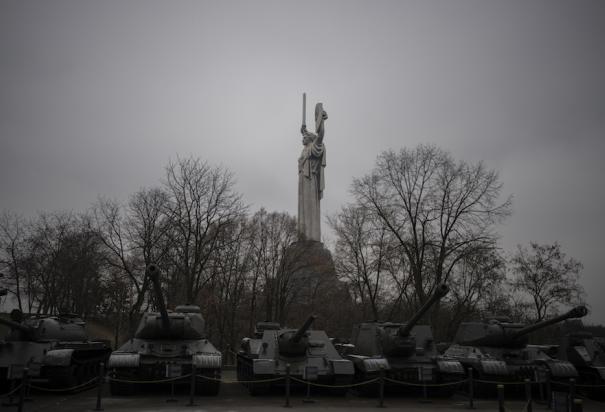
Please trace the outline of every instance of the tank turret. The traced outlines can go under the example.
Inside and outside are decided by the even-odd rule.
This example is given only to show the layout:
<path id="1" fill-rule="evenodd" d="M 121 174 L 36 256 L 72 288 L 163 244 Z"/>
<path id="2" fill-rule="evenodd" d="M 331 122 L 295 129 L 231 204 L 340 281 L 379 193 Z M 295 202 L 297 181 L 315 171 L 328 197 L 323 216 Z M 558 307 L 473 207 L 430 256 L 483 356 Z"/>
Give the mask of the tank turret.
<path id="1" fill-rule="evenodd" d="M 415 352 L 417 347 L 415 337 L 410 333 L 421 319 L 432 306 L 448 293 L 449 289 L 446 284 L 441 284 L 436 287 L 434 292 L 430 297 L 412 317 L 409 321 L 403 324 L 387 322 L 382 323 L 376 322 L 370 322 L 361 324 L 356 326 L 353 339 L 356 353 L 389 356 L 410 356 Z"/>
<path id="2" fill-rule="evenodd" d="M 279 335 L 278 344 L 280 354 L 288 356 L 304 355 L 306 352 L 308 344 L 308 339 L 306 334 L 317 317 L 312 314 L 297 331 L 289 330 Z"/>

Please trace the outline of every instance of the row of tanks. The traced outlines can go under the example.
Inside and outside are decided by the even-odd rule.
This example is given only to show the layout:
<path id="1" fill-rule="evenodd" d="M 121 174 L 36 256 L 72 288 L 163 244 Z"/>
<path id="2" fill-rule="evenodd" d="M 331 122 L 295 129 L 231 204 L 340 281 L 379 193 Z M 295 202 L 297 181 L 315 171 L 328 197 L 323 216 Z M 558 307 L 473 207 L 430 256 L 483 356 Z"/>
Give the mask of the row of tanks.
<path id="1" fill-rule="evenodd" d="M 560 316 L 530 325 L 512 323 L 508 319 L 496 318 L 487 321 L 462 323 L 452 345 L 442 355 L 437 351 L 431 328 L 419 322 L 429 309 L 448 293 L 447 285 L 439 285 L 424 305 L 405 323 L 381 322 L 365 322 L 354 326 L 349 343 L 335 343 L 324 331 L 311 329 L 316 316 L 310 316 L 300 328 L 292 329 L 273 322 L 259 322 L 252 337 L 243 339 L 237 357 L 237 377 L 253 395 L 264 394 L 283 384 L 286 373 L 295 378 L 292 382 L 311 381 L 327 385 L 332 393 L 345 394 L 350 383 L 361 383 L 382 376 L 387 378 L 386 389 L 401 392 L 406 389 L 417 390 L 425 382 L 429 388 L 439 388 L 433 394 L 449 395 L 459 388 L 454 383 L 464 380 L 469 372 L 478 380 L 512 381 L 526 378 L 560 380 L 578 378 L 581 383 L 602 384 L 605 379 L 603 343 L 584 332 L 566 336 L 555 355 L 541 346 L 527 344 L 527 336 L 534 331 L 557 322 L 586 315 L 586 307 L 578 307 Z M 84 331 L 84 321 L 73 315 L 67 315 L 24 318 L 20 312 L 14 311 L 10 320 L 0 319 L 11 331 L 4 341 L 0 342 L 0 382 L 7 388 L 11 378 L 18 379 L 18 369 L 28 365 L 31 375 L 54 387 L 73 387 L 96 376 L 101 362 L 106 360 L 111 378 L 111 393 L 115 395 L 129 395 L 146 382 L 173 377 L 184 377 L 171 382 L 188 383 L 184 376 L 196 373 L 196 393 L 204 395 L 216 395 L 220 388 L 222 355 L 207 338 L 204 321 L 198 306 L 188 305 L 177 306 L 174 311 L 166 310 L 156 265 L 150 265 L 145 272 L 152 282 L 158 311 L 144 314 L 133 337 L 112 354 L 108 342 L 89 340 Z M 358 386 L 360 392 L 371 395 L 377 394 L 376 384 Z M 413 383 L 418 386 L 400 386 L 397 381 Z"/>

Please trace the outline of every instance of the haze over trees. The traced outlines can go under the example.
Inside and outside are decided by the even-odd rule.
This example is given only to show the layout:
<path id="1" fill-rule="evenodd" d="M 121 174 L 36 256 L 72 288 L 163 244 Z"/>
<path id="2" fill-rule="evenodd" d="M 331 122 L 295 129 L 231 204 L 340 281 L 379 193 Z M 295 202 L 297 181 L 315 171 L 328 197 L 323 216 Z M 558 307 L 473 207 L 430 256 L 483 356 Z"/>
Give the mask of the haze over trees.
<path id="1" fill-rule="evenodd" d="M 45 212 L 28 219 L 6 210 L 0 216 L 0 269 L 5 275 L 1 280 L 16 304 L 23 312 L 42 313 L 73 312 L 111 325 L 116 343 L 130 335 L 142 311 L 154 309 L 156 303 L 144 270 L 151 262 L 161 266 L 163 291 L 169 308 L 185 303 L 200 304 L 212 338 L 222 350 L 235 347 L 241 337 L 252 334 L 256 321 L 269 320 L 287 322 L 296 287 L 284 260 L 289 245 L 297 239 L 295 216 L 263 209 L 251 212 L 235 188 L 235 178 L 226 168 L 213 166 L 199 158 L 187 157 L 168 162 L 163 180 L 155 187 L 138 189 L 125 203 L 102 197 L 84 213 Z M 557 311 L 559 306 L 575 303 L 583 297 L 577 281 L 582 264 L 564 255 L 560 246 L 531 244 L 530 250 L 520 248 L 509 262 L 499 247 L 496 226 L 511 214 L 511 198 L 503 194 L 498 174 L 481 163 L 469 164 L 436 147 L 422 145 L 415 148 L 382 152 L 371 172 L 352 181 L 353 201 L 327 220 L 334 233 L 333 255 L 340 286 L 342 301 L 325 303 L 349 314 L 347 322 L 372 319 L 404 321 L 425 301 L 438 283 L 446 282 L 452 291 L 432 312 L 431 319 L 439 339 L 451 338 L 461 320 L 493 313 L 506 314 L 518 320 L 541 319 Z M 531 305 L 533 311 L 523 312 L 524 305 Z M 344 331 L 352 325 L 340 325 Z"/>

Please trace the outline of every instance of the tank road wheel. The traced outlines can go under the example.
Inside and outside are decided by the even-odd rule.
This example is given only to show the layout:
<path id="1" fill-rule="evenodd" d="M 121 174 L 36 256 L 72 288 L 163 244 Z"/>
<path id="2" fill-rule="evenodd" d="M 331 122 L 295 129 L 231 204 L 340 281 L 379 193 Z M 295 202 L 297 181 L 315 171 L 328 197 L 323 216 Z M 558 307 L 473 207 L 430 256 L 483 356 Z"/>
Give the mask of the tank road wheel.
<path id="1" fill-rule="evenodd" d="M 221 372 L 220 369 L 203 369 L 199 371 L 199 374 L 205 377 L 211 378 L 212 379 L 207 379 L 196 377 L 196 381 L 195 390 L 196 394 L 200 396 L 215 396 L 219 393 L 220 387 Z"/>

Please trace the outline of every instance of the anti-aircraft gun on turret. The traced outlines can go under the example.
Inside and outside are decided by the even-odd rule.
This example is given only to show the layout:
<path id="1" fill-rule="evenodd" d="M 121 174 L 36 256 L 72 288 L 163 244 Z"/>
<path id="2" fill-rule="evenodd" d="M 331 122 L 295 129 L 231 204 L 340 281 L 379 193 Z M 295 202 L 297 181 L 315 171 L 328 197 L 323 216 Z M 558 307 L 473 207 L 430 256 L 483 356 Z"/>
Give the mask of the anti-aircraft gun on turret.
<path id="1" fill-rule="evenodd" d="M 7 389 L 10 383 L 20 379 L 24 368 L 28 367 L 28 375 L 37 380 L 37 384 L 58 389 L 68 389 L 88 381 L 98 375 L 100 363 L 106 361 L 111 351 L 109 343 L 103 340 L 90 340 L 85 329 L 85 323 L 78 315 L 62 313 L 57 316 L 45 315 L 24 315 L 20 310 L 16 309 L 11 312 L 10 319 L 0 318 L 0 323 L 11 330 L 0 343 L 0 388 Z"/>
<path id="2" fill-rule="evenodd" d="M 478 322 L 463 322 L 460 326 L 454 339 L 454 343 L 445 352 L 446 357 L 460 361 L 467 371 L 470 367 L 475 377 L 481 380 L 488 380 L 507 381 L 524 379 L 543 380 L 547 376 L 553 380 L 577 377 L 578 373 L 571 363 L 551 358 L 538 346 L 528 344 L 528 335 L 537 330 L 567 319 L 583 317 L 587 314 L 587 309 L 583 306 L 578 306 L 566 313 L 543 321 L 528 325 L 512 322 L 506 318 L 495 318 Z M 478 385 L 479 392 L 485 392 L 483 386 Z"/>
<path id="3" fill-rule="evenodd" d="M 274 378 L 284 377 L 286 373 L 286 365 L 290 364 L 290 375 L 295 378 L 318 382 L 324 384 L 345 385 L 351 382 L 353 377 L 353 366 L 351 362 L 341 357 L 324 331 L 310 329 L 316 317 L 311 315 L 299 329 L 282 328 L 278 323 L 268 322 L 258 322 L 253 338 L 244 338 L 241 343 L 241 348 L 237 355 L 237 370 L 238 380 L 243 381 L 253 395 L 268 393 L 274 385 L 283 385 L 283 381 L 275 382 L 265 382 Z M 346 388 L 338 388 L 331 392 L 338 394 L 346 393 Z"/>
<path id="4" fill-rule="evenodd" d="M 346 358 L 354 362 L 356 381 L 362 382 L 378 377 L 382 369 L 389 379 L 419 384 L 424 382 L 428 384 L 452 382 L 462 380 L 464 372 L 460 363 L 454 360 L 446 360 L 441 358 L 435 346 L 431 326 L 417 324 L 432 306 L 448 293 L 449 289 L 445 284 L 439 284 L 429 298 L 407 323 L 379 322 L 365 322 L 354 326 L 350 346 L 346 351 Z M 442 387 L 440 393 L 452 393 L 457 388 L 453 385 Z M 368 385 L 363 385 L 359 389 L 370 394 L 375 394 L 375 389 Z M 396 389 L 401 392 L 411 387 L 387 385 L 387 389 Z"/>
<path id="5" fill-rule="evenodd" d="M 144 314 L 133 337 L 110 356 L 108 367 L 112 377 L 111 386 L 111 394 L 126 395 L 133 393 L 136 387 L 133 381 L 140 382 L 160 380 L 182 376 L 192 373 L 203 376 L 196 379 L 196 392 L 201 395 L 216 395 L 220 388 L 220 382 L 222 358 L 221 354 L 206 337 L 205 323 L 198 306 L 190 305 L 177 306 L 174 312 L 166 309 L 159 279 L 160 270 L 154 265 L 150 265 L 145 272 L 151 280 L 159 312 L 148 312 Z M 185 378 L 176 383 L 189 383 Z"/>

